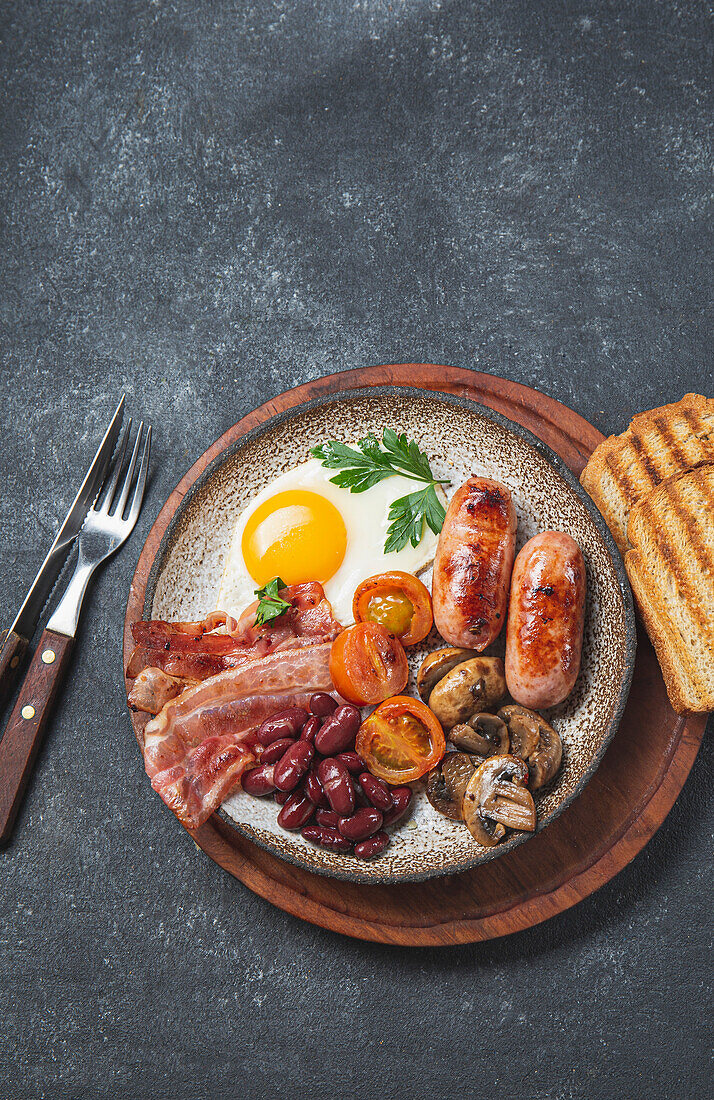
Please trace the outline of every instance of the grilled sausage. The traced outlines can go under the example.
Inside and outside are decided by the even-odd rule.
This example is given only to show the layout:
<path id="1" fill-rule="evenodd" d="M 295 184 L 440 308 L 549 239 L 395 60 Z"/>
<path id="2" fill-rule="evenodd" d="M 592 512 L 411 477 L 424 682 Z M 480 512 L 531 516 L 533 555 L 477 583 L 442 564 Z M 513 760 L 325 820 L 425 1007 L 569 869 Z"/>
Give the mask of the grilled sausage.
<path id="1" fill-rule="evenodd" d="M 505 670 L 508 689 L 514 700 L 525 707 L 535 709 L 551 707 L 563 701 L 573 689 L 580 668 L 584 621 L 586 586 L 585 564 L 578 544 L 567 534 L 556 531 L 546 531 L 530 539 L 517 555 L 512 577 L 506 645 Z"/>
<path id="2" fill-rule="evenodd" d="M 435 623 L 441 636 L 453 646 L 467 647 L 481 652 L 497 637 L 505 621 L 510 577 L 514 558 L 517 521 L 510 491 L 503 485 L 491 479 L 472 477 L 456 491 L 449 505 L 435 555 L 432 596 Z"/>

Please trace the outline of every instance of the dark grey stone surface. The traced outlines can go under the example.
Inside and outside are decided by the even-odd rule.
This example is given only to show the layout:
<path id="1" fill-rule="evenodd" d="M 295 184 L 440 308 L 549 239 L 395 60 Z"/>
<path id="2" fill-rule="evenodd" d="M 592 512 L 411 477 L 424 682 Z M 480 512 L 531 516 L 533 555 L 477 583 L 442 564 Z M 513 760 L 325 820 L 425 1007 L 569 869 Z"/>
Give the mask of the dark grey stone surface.
<path id="1" fill-rule="evenodd" d="M 253 895 L 200 854 L 148 787 L 129 728 L 121 687 L 120 630 L 128 586 L 144 538 L 167 494 L 190 463 L 244 412 L 283 389 L 325 373 L 368 363 L 412 360 L 460 363 L 534 385 L 575 408 L 606 432 L 622 430 L 631 414 L 694 390 L 711 393 L 712 28 L 708 3 L 397 0 L 32 3 L 1 4 L 0 209 L 1 273 L 0 620 L 10 621 L 121 392 L 156 427 L 153 480 L 135 536 L 97 581 L 87 605 L 72 670 L 9 850 L 0 856 L 0 1097 L 19 1098 L 404 1097 L 494 1096 L 583 1100 L 705 1096 L 710 1088 L 712 750 L 706 740 L 680 799 L 659 833 L 628 869 L 586 902 L 539 928 L 490 944 L 447 950 L 393 949 L 350 941 L 290 918 Z"/>

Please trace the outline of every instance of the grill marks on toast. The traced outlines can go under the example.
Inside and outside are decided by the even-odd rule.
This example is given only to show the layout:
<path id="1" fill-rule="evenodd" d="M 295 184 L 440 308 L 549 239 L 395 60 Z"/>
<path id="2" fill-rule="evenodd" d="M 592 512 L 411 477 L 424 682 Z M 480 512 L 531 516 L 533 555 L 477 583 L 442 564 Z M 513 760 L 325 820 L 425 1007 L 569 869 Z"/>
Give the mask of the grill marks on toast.
<path id="1" fill-rule="evenodd" d="M 631 433 L 629 441 L 636 456 L 634 462 L 640 464 L 640 472 L 641 476 L 638 488 L 641 490 L 646 484 L 648 488 L 654 487 L 660 479 L 659 471 L 653 463 L 639 436 Z M 639 498 L 634 493 L 631 498 L 633 501 Z"/>
<path id="2" fill-rule="evenodd" d="M 681 401 L 635 416 L 627 430 L 619 436 L 609 437 L 596 449 L 581 476 L 581 482 L 593 498 L 607 522 L 622 553 L 630 549 L 627 534 L 628 517 L 633 506 L 665 479 L 702 462 L 714 461 L 714 400 L 688 393 Z"/>
<path id="3" fill-rule="evenodd" d="M 625 497 L 625 488 L 618 481 L 613 462 L 612 455 L 606 453 L 603 457 L 603 467 L 600 473 L 598 480 L 591 484 L 583 480 L 586 472 L 581 475 L 582 484 L 593 497 L 603 513 L 612 531 L 618 545 L 621 549 L 621 542 L 626 539 L 626 530 L 622 528 L 621 516 L 626 514 Z"/>
<path id="4" fill-rule="evenodd" d="M 697 713 L 714 708 L 714 462 L 671 476 L 632 509 L 627 533 L 634 548 L 626 554 L 625 564 L 646 625 L 660 661 L 671 702 L 678 713 Z"/>
<path id="5" fill-rule="evenodd" d="M 654 417 L 652 435 L 646 434 L 645 439 L 649 441 L 652 449 L 652 458 L 661 460 L 657 469 L 657 479 L 653 484 L 657 483 L 678 470 L 686 469 L 690 464 L 684 448 L 680 446 L 680 440 L 676 429 L 683 426 L 675 420 L 668 420 L 665 416 Z M 686 436 L 681 442 L 686 443 Z"/>
<path id="6" fill-rule="evenodd" d="M 668 586 L 672 597 L 683 596 L 690 598 L 692 619 L 703 628 L 706 624 L 701 601 L 708 594 L 701 591 L 714 562 L 714 535 L 707 546 L 707 529 L 697 522 L 697 514 L 702 508 L 706 486 L 700 494 L 694 482 L 702 479 L 678 475 L 663 482 L 657 491 L 645 499 L 631 515 L 630 524 L 631 541 L 641 549 L 647 545 L 650 571 L 668 573 Z M 711 595 L 714 600 L 714 574 L 710 574 Z"/>
<path id="7" fill-rule="evenodd" d="M 681 415 L 691 429 L 690 434 L 702 443 L 711 442 L 714 438 L 714 399 L 694 394 L 688 394 L 676 405 L 670 407 L 675 408 L 681 406 Z"/>

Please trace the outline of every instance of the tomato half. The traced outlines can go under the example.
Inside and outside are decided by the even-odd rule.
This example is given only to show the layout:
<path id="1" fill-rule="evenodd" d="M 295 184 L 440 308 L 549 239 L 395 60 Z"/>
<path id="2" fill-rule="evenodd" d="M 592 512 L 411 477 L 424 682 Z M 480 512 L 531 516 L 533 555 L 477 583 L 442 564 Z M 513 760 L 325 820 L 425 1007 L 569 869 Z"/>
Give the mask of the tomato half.
<path id="1" fill-rule="evenodd" d="M 377 622 L 399 637 L 403 645 L 412 645 L 424 639 L 430 631 L 433 621 L 433 613 L 430 593 L 424 584 L 413 575 L 400 571 L 392 571 L 373 576 L 361 582 L 355 591 L 353 602 L 353 612 L 356 622 L 365 621 Z"/>
<path id="2" fill-rule="evenodd" d="M 344 630 L 333 642 L 330 659 L 330 673 L 335 689 L 349 702 L 359 706 L 378 703 L 403 690 L 408 680 L 408 665 L 406 655 L 400 641 L 382 625 L 370 622 L 361 622 Z"/>
<path id="3" fill-rule="evenodd" d="M 394 786 L 417 779 L 435 766 L 445 753 L 445 739 L 441 725 L 431 710 L 419 700 L 405 696 L 396 696 L 381 704 L 362 724 L 356 738 L 356 750 L 365 761 L 371 773 Z"/>

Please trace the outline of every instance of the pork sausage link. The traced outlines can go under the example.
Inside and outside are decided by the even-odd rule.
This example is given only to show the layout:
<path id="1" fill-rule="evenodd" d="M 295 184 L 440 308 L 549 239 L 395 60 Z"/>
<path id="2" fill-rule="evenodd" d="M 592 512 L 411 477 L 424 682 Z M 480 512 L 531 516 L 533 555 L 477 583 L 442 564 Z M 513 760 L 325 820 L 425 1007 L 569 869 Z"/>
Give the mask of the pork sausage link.
<path id="1" fill-rule="evenodd" d="M 517 521 L 510 490 L 499 482 L 486 478 L 471 477 L 454 495 L 449 505 L 437 547 L 433 575 L 433 599 L 434 621 L 441 636 L 452 645 L 482 651 L 494 641 L 505 623 L 510 579 L 514 556 Z"/>
<path id="2" fill-rule="evenodd" d="M 519 552 L 513 571 L 506 642 L 505 673 L 509 692 L 517 703 L 532 709 L 551 708 L 562 701 L 571 693 L 579 672 L 583 637 L 586 590 L 586 573 L 584 559 L 578 544 L 567 534 L 557 531 L 546 531 L 531 538 Z"/>

